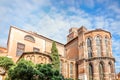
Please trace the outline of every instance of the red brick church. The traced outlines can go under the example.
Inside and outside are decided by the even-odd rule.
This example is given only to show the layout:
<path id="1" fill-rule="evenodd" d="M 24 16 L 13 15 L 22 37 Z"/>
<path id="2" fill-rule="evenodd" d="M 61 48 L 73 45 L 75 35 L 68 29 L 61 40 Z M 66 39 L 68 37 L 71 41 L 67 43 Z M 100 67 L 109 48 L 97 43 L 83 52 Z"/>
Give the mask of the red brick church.
<path id="1" fill-rule="evenodd" d="M 112 37 L 110 32 L 100 29 L 92 30 L 88 30 L 84 27 L 83 26 L 79 28 L 71 28 L 67 37 L 67 42 L 66 44 L 62 44 L 62 43 L 56 41 L 57 48 L 60 56 L 60 67 L 61 73 L 65 76 L 63 77 L 70 78 L 84 80 L 115 80 L 115 58 L 113 57 L 112 50 L 112 46 L 111 39 Z M 51 59 L 50 56 L 52 44 L 53 40 L 41 35 L 34 32 L 30 32 L 16 28 L 16 27 L 11 26 L 9 33 L 7 44 L 7 48 L 0 48 L 0 56 L 7 56 L 13 59 L 14 62 L 16 62 L 21 58 L 23 58 L 27 60 L 30 60 L 36 64 L 41 63 L 46 63 L 44 64 L 51 63 Z M 1 73 L 2 69 L 0 69 L 0 80 L 3 80 L 3 76 L 4 77 Z"/>

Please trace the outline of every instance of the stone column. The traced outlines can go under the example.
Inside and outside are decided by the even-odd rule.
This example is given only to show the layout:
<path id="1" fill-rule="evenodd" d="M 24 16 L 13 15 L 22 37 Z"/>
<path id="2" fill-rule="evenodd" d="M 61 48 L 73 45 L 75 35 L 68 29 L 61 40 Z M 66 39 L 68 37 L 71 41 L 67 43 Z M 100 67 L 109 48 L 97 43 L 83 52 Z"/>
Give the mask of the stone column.
<path id="1" fill-rule="evenodd" d="M 75 79 L 75 62 L 73 62 L 73 79 Z"/>
<path id="2" fill-rule="evenodd" d="M 109 50 L 109 56 L 112 57 L 113 57 L 112 54 L 112 42 L 110 38 L 109 40 L 109 46 L 108 44 Z"/>
<path id="3" fill-rule="evenodd" d="M 64 73 L 65 75 L 64 66 L 64 60 L 62 60 L 62 66 L 61 64 L 62 69 L 61 67 L 62 70 L 61 71 L 63 75 L 64 76 L 65 76 Z"/>
<path id="4" fill-rule="evenodd" d="M 106 56 L 105 48 L 105 44 L 104 37 L 102 37 L 101 40 L 101 56 Z"/>
<path id="5" fill-rule="evenodd" d="M 106 80 L 110 80 L 109 73 L 110 73 L 109 69 L 110 71 L 110 65 L 109 67 L 107 60 L 104 64 L 104 79 Z"/>
<path id="6" fill-rule="evenodd" d="M 70 74 L 69 71 L 69 63 L 70 65 L 69 61 L 67 64 L 67 68 L 68 74 L 67 73 L 68 79 L 70 77 L 69 74 Z"/>
<path id="7" fill-rule="evenodd" d="M 68 70 L 67 65 L 67 61 L 65 61 L 64 66 L 64 68 L 65 72 L 64 77 L 67 78 L 68 72 L 67 68 Z"/>
<path id="8" fill-rule="evenodd" d="M 115 66 L 114 61 L 112 65 L 113 70 L 111 74 L 111 76 L 112 80 L 116 80 L 115 73 Z"/>
<path id="9" fill-rule="evenodd" d="M 93 57 L 97 57 L 96 49 L 96 45 L 94 37 L 92 37 L 92 51 L 93 55 L 92 53 Z"/>
<path id="10" fill-rule="evenodd" d="M 99 80 L 99 66 L 98 61 L 97 61 L 93 63 L 93 79 L 95 80 Z"/>

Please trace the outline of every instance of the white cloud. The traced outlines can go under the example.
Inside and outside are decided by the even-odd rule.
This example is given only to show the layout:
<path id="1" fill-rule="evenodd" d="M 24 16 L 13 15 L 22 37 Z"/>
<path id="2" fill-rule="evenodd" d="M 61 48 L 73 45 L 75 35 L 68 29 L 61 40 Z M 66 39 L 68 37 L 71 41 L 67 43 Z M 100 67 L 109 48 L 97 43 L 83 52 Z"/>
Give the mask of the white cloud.
<path id="1" fill-rule="evenodd" d="M 111 5 L 107 8 L 111 10 L 111 12 L 116 12 L 114 13 L 120 14 L 120 8 L 117 3 L 112 3 L 115 5 Z"/>
<path id="2" fill-rule="evenodd" d="M 65 43 L 66 43 L 66 37 L 68 33 L 69 28 L 74 27 L 86 26 L 89 29 L 102 28 L 111 32 L 113 35 L 113 48 L 116 52 L 112 52 L 118 54 L 117 51 L 119 51 L 120 50 L 120 46 L 119 44 L 120 42 L 114 35 L 116 35 L 120 36 L 120 9 L 117 3 L 112 4 L 114 5 L 109 5 L 109 7 L 106 6 L 106 9 L 104 10 L 109 10 L 107 11 L 103 11 L 103 9 L 99 8 L 97 11 L 96 15 L 92 15 L 88 13 L 81 9 L 80 8 L 83 2 L 87 7 L 94 8 L 96 3 L 92 0 L 88 0 L 75 2 L 75 0 L 70 0 L 73 2 L 67 1 L 69 2 L 66 2 L 63 0 L 60 3 L 60 4 L 65 5 L 65 4 L 70 5 L 67 10 L 62 9 L 58 9 L 56 6 L 52 5 L 51 1 L 49 0 L 30 0 L 32 1 L 26 0 L 12 0 L 8 2 L 8 0 L 1 0 L 0 3 L 0 11 L 1 9 L 0 16 L 0 32 L 4 32 L 1 30 L 5 30 L 3 26 L 14 25 L 26 30 L 31 31 L 31 30 L 46 36 L 60 42 Z M 109 4 L 109 1 L 103 0 L 97 0 L 98 3 L 104 3 L 107 5 Z M 0 45 L 6 44 L 6 38 L 2 39 L 0 39 Z M 43 10 L 43 7 L 49 7 L 50 9 L 47 13 Z M 69 13 L 74 13 L 73 15 L 69 15 Z M 113 15 L 113 13 L 116 13 L 116 15 Z M 112 13 L 112 17 L 110 16 Z M 111 12 L 108 12 L 110 11 L 111 9 Z M 110 17 L 107 16 L 109 15 Z M 117 19 L 114 18 L 116 17 Z M 102 16 L 101 14 L 102 12 Z"/>

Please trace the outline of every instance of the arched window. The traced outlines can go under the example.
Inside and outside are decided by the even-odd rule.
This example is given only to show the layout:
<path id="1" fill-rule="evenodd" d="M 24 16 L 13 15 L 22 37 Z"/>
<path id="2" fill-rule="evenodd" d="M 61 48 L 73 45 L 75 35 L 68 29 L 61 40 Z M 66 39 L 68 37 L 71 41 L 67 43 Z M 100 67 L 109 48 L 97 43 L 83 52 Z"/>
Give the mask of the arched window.
<path id="1" fill-rule="evenodd" d="M 109 54 L 108 46 L 109 44 L 108 45 L 109 41 L 108 43 L 108 39 L 109 38 L 105 37 L 105 48 L 106 56 L 110 55 Z"/>
<path id="2" fill-rule="evenodd" d="M 89 64 L 89 80 L 93 80 L 93 68 L 92 64 Z"/>
<path id="3" fill-rule="evenodd" d="M 29 61 L 30 60 L 30 56 L 27 56 L 26 59 L 27 60 Z"/>
<path id="4" fill-rule="evenodd" d="M 112 66 L 111 62 L 108 63 L 109 71 L 109 76 L 110 80 L 111 80 L 111 78 L 112 74 L 111 76 L 112 70 Z"/>
<path id="5" fill-rule="evenodd" d="M 88 58 L 91 58 L 92 56 L 92 42 L 90 38 L 88 38 L 87 41 L 87 48 L 88 54 Z"/>
<path id="6" fill-rule="evenodd" d="M 42 57 L 40 55 L 38 58 L 38 63 L 41 63 L 42 61 Z"/>
<path id="7" fill-rule="evenodd" d="M 31 42 L 35 42 L 35 40 L 32 36 L 28 35 L 27 34 L 24 38 L 24 40 L 30 41 Z"/>
<path id="8" fill-rule="evenodd" d="M 96 44 L 97 56 L 100 57 L 101 57 L 101 41 L 99 36 L 97 36 L 96 39 Z"/>
<path id="9" fill-rule="evenodd" d="M 100 62 L 99 67 L 99 74 L 100 80 L 104 80 L 104 70 L 103 63 Z"/>
<path id="10" fill-rule="evenodd" d="M 43 63 L 46 64 L 46 57 L 43 57 Z"/>
<path id="11" fill-rule="evenodd" d="M 34 64 L 35 60 L 35 56 L 33 54 L 31 57 L 31 60 Z"/>

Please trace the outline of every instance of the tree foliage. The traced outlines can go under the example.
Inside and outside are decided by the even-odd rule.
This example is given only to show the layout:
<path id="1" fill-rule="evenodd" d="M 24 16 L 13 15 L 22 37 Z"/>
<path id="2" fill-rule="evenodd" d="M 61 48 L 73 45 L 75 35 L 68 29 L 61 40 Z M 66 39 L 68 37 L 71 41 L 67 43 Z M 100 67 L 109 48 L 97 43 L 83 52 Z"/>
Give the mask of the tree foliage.
<path id="1" fill-rule="evenodd" d="M 24 60 L 25 59 L 21 59 L 15 66 L 10 69 L 9 68 L 8 76 L 9 80 L 33 80 L 34 72 L 34 70 L 32 62 Z"/>
<path id="2" fill-rule="evenodd" d="M 51 53 L 52 63 L 54 70 L 58 70 L 59 72 L 60 68 L 60 61 L 59 57 L 58 50 L 56 46 L 56 43 L 54 41 L 52 44 Z"/>
<path id="3" fill-rule="evenodd" d="M 62 80 L 62 77 L 60 73 L 59 72 L 59 71 L 53 69 L 52 65 L 50 64 L 37 64 L 35 66 L 32 62 L 24 60 L 25 59 L 23 59 L 19 61 L 15 66 L 10 68 L 8 72 L 8 75 L 7 80 Z"/>
<path id="4" fill-rule="evenodd" d="M 37 76 L 36 80 L 62 80 L 62 76 L 60 75 L 59 71 L 55 70 L 54 71 L 51 64 L 39 64 L 37 65 L 36 66 L 36 71 L 37 69 L 36 73 L 37 72 L 36 76 Z"/>
<path id="5" fill-rule="evenodd" d="M 15 65 L 14 64 L 11 58 L 5 57 L 0 57 L 0 67 L 5 68 L 3 69 L 8 70 L 11 66 Z"/>

